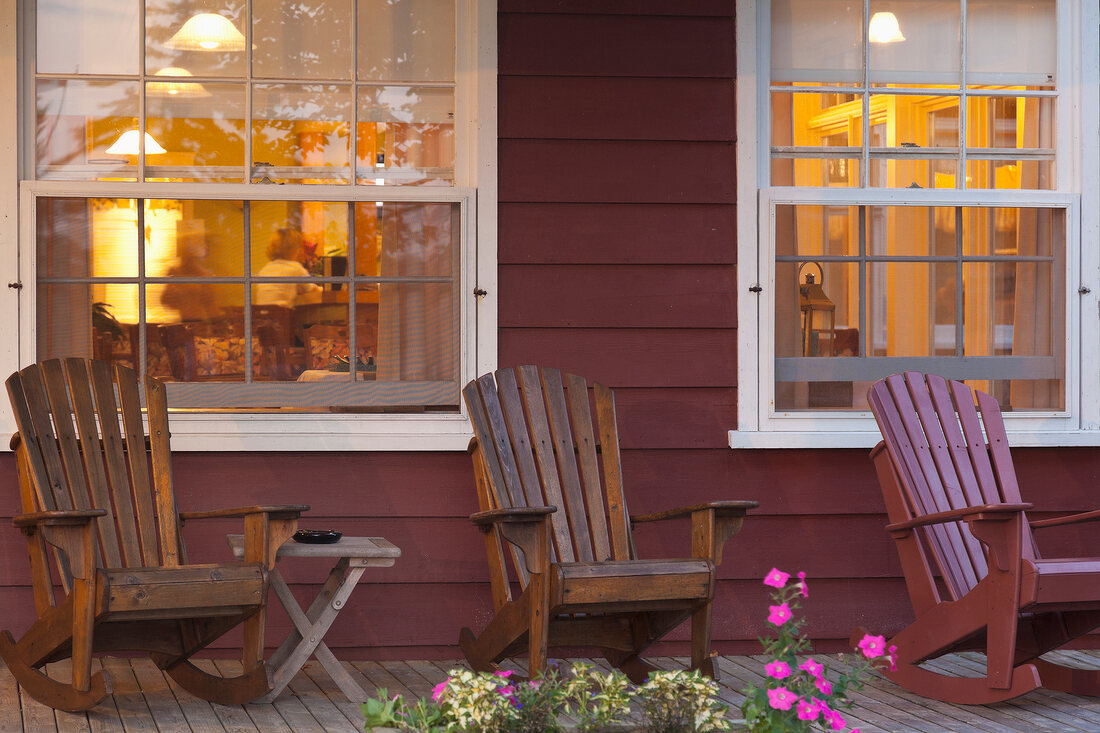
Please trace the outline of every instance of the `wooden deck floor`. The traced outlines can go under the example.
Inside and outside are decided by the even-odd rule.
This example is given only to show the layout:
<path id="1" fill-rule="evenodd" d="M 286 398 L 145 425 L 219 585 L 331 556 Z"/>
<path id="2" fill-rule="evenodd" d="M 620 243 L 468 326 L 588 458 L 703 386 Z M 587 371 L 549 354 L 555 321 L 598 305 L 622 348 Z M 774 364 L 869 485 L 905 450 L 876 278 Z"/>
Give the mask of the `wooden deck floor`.
<path id="1" fill-rule="evenodd" d="M 77 715 L 49 710 L 23 694 L 8 671 L 0 665 L 0 732 L 83 731 L 98 733 L 141 731 L 186 731 L 201 732 L 292 731 L 296 733 L 334 733 L 363 731 L 358 705 L 348 702 L 317 664 L 308 665 L 275 703 L 228 707 L 206 703 L 176 688 L 149 660 L 106 658 L 101 663 L 111 672 L 115 693 L 90 712 Z M 962 706 L 931 702 L 913 695 L 878 677 L 855 697 L 856 706 L 847 716 L 849 726 L 857 726 L 865 733 L 874 731 L 934 733 L 984 731 L 1100 731 L 1100 700 L 1040 690 L 1011 702 L 988 706 Z M 425 697 L 457 662 L 400 661 L 344 663 L 369 692 L 383 686 L 391 693 Z M 722 694 L 735 717 L 742 697 L 738 690 L 749 683 L 762 681 L 762 658 L 721 656 Z M 940 664 L 941 669 L 960 676 L 973 676 L 984 666 L 980 655 L 955 655 Z M 1066 652 L 1057 655 L 1062 663 L 1086 667 L 1100 667 L 1100 652 Z M 655 662 L 664 668 L 678 668 L 684 660 L 659 657 Z M 233 674 L 233 662 L 206 662 L 209 667 Z M 56 674 L 65 672 L 63 667 L 50 670 Z"/>

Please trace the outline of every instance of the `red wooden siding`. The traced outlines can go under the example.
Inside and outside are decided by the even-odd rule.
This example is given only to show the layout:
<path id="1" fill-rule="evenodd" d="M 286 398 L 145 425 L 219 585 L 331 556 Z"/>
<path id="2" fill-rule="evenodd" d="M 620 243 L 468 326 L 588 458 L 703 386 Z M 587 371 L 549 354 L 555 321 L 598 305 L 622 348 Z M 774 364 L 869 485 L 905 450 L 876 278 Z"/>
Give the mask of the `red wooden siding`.
<path id="1" fill-rule="evenodd" d="M 625 482 L 631 511 L 644 512 L 718 498 L 756 498 L 762 505 L 725 549 L 714 624 L 716 648 L 723 652 L 754 651 L 766 611 L 766 589 L 759 581 L 773 565 L 811 577 L 810 632 L 835 648 L 857 623 L 887 633 L 898 630 L 911 614 L 892 545 L 885 532 L 881 497 L 865 450 L 732 451 L 725 436 L 736 418 L 735 206 L 733 2 L 723 0 L 502 0 L 500 7 L 500 196 L 499 233 L 500 365 L 543 362 L 604 382 L 617 389 Z M 257 503 L 306 502 L 314 506 L 301 525 L 388 537 L 405 553 L 391 569 L 370 569 L 327 639 L 340 656 L 353 658 L 456 657 L 458 629 L 488 622 L 491 604 L 481 538 L 465 518 L 476 509 L 471 466 L 465 453 L 180 453 L 173 456 L 179 502 L 184 510 Z M 1023 491 L 1045 511 L 1093 508 L 1100 474 L 1100 450 L 1034 449 L 1015 452 Z M 0 456 L 0 626 L 21 633 L 31 622 L 32 599 L 22 538 L 9 523 L 18 506 L 11 453 Z M 229 521 L 191 524 L 183 531 L 195 559 L 225 557 L 224 534 L 241 526 Z M 638 549 L 647 556 L 688 550 L 687 525 L 639 528 Z M 322 564 L 287 563 L 282 569 L 302 599 L 314 593 L 326 570 Z M 1059 547 L 1088 547 L 1100 527 L 1080 526 L 1039 535 Z M 277 642 L 289 627 L 286 617 L 275 609 L 269 640 Z"/>

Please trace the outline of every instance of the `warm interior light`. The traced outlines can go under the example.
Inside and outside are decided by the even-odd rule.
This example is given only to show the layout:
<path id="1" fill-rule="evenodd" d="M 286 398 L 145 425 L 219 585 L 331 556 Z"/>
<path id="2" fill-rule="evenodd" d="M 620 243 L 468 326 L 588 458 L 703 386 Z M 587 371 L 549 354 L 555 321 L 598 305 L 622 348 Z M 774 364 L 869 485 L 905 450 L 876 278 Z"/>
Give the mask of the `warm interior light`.
<path id="1" fill-rule="evenodd" d="M 176 81 L 156 81 L 147 83 L 146 91 L 148 95 L 156 96 L 203 97 L 208 97 L 212 95 L 202 85 L 196 82 Z M 156 72 L 154 76 L 163 77 L 190 77 L 193 75 L 188 70 L 178 67 L 167 67 Z"/>
<path id="2" fill-rule="evenodd" d="M 125 132 L 105 151 L 109 154 L 116 155 L 139 155 L 139 130 L 134 129 Z M 146 155 L 161 154 L 167 152 L 147 131 L 144 135 L 145 149 Z"/>
<path id="3" fill-rule="evenodd" d="M 240 51 L 245 49 L 245 38 L 232 22 L 223 16 L 212 13 L 199 13 L 187 20 L 177 33 L 166 43 L 167 47 L 177 50 L 199 50 Z"/>
<path id="4" fill-rule="evenodd" d="M 872 15 L 869 25 L 869 40 L 873 43 L 886 43 L 901 42 L 906 40 L 901 31 L 897 17 L 891 12 L 877 12 Z"/>

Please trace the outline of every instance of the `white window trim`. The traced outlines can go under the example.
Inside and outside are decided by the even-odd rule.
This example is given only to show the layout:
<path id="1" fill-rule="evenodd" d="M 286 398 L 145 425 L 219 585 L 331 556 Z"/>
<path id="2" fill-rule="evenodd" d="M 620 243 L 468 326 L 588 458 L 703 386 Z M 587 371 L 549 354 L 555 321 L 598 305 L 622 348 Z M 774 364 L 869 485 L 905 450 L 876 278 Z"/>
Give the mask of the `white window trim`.
<path id="1" fill-rule="evenodd" d="M 120 184 L 117 195 L 173 198 L 259 198 L 259 194 L 282 199 L 300 199 L 456 201 L 464 203 L 463 258 L 460 287 L 461 319 L 460 385 L 497 366 L 497 0 L 470 0 L 458 3 L 457 35 L 469 41 L 460 43 L 456 75 L 457 117 L 465 127 L 467 143 L 456 150 L 456 186 L 452 188 L 338 186 L 280 187 L 278 191 L 259 191 L 245 184 Z M 465 451 L 473 434 L 463 405 L 458 413 L 430 414 L 219 413 L 183 411 L 172 414 L 173 449 L 185 451 Z M 34 197 L 41 195 L 88 195 L 79 182 L 19 181 L 29 169 L 20 152 L 20 105 L 10 104 L 0 112 L 0 282 L 24 284 L 22 290 L 4 287 L 0 294 L 0 364 L 0 376 L 9 374 L 34 361 Z M 0 3 L 0 94 L 7 100 L 22 99 L 17 46 L 19 31 L 16 3 Z M 0 400 L 0 432 L 13 433 L 16 428 L 7 400 Z M 488 292 L 475 300 L 474 287 Z"/>
<path id="2" fill-rule="evenodd" d="M 968 202 L 1063 206 L 1067 207 L 1066 342 L 1066 412 L 1004 415 L 1013 445 L 1049 446 L 1100 445 L 1100 329 L 1095 319 L 1100 317 L 1100 125 L 1100 7 L 1083 0 L 1059 0 L 1057 13 L 1060 36 L 1058 70 L 1064 93 L 1060 102 L 1057 125 L 1059 192 L 954 192 L 948 197 L 934 191 L 922 192 L 932 204 L 964 205 Z M 768 0 L 737 0 L 737 143 L 738 397 L 737 428 L 728 432 L 730 448 L 870 448 L 882 438 L 869 412 L 801 412 L 783 416 L 772 409 L 773 332 L 773 264 L 769 231 L 771 206 L 776 202 L 819 201 L 825 199 L 820 190 L 761 189 L 769 164 L 770 99 L 765 83 L 770 70 L 770 9 Z M 899 193 L 884 189 L 856 193 L 870 202 L 897 203 Z M 1088 288 L 1089 293 L 1079 294 L 1078 287 Z"/>

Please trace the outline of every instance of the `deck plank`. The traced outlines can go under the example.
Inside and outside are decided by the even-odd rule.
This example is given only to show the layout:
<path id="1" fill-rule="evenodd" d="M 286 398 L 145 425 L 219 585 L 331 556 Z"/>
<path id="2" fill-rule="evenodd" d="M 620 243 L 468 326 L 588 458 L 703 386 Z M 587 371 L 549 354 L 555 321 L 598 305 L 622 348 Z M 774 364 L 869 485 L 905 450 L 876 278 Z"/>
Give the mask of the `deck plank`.
<path id="1" fill-rule="evenodd" d="M 23 724 L 18 685 L 10 671 L 0 662 L 0 730 L 8 731 L 9 730 L 16 731 L 21 729 Z"/>
<path id="2" fill-rule="evenodd" d="M 91 732 L 91 727 L 86 713 L 70 713 L 65 711 L 55 710 L 54 713 L 57 727 L 59 731 L 78 733 Z M 65 660 L 45 665 L 47 673 L 54 680 L 71 680 L 71 660 Z M 93 660 L 93 674 L 95 671 L 95 664 Z"/>
<path id="3" fill-rule="evenodd" d="M 289 684 L 289 689 L 303 702 L 327 733 L 359 733 L 360 726 L 354 726 L 337 706 L 333 704 L 325 694 L 307 674 L 299 672 Z"/>
<path id="4" fill-rule="evenodd" d="M 129 660 L 130 666 L 159 731 L 178 731 L 182 733 L 190 733 L 192 729 L 188 719 L 176 697 L 172 692 L 163 673 L 149 658 L 134 658 Z"/>
<path id="5" fill-rule="evenodd" d="M 362 727 L 364 719 L 360 710 L 360 703 L 349 700 L 325 669 L 320 664 L 313 664 L 305 666 L 304 671 L 307 675 L 336 708 L 340 710 L 350 723 L 356 727 Z"/>
<path id="6" fill-rule="evenodd" d="M 227 733 L 255 733 L 259 730 L 253 723 L 251 718 L 241 705 L 228 706 L 215 703 L 210 703 L 211 708 Z M 206 659 L 194 660 L 195 665 L 210 674 L 221 674 L 214 660 Z"/>
<path id="7" fill-rule="evenodd" d="M 105 657 L 100 660 L 111 676 L 112 686 L 112 695 L 124 728 L 129 733 L 133 731 L 157 731 L 157 726 L 150 708 L 145 699 L 128 659 L 113 657 Z"/>

